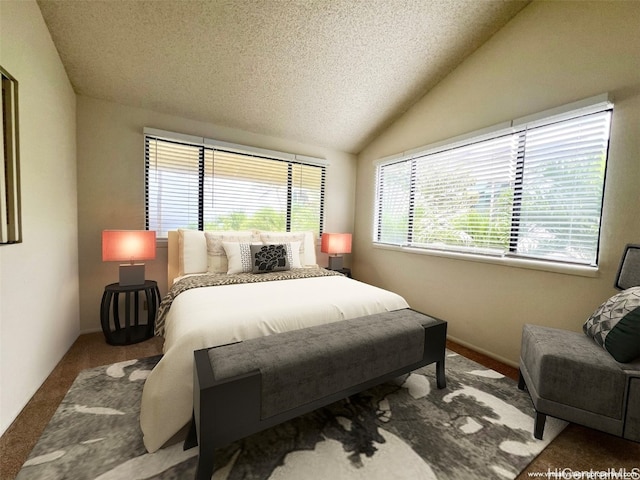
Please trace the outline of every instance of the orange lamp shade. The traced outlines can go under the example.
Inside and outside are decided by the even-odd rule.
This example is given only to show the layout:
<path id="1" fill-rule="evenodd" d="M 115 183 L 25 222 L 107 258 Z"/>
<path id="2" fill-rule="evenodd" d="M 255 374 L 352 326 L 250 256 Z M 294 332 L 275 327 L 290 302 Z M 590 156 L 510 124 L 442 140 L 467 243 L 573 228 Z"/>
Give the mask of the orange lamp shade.
<path id="1" fill-rule="evenodd" d="M 156 231 L 132 230 L 104 230 L 102 233 L 102 261 L 129 261 L 131 262 L 156 259 Z"/>
<path id="2" fill-rule="evenodd" d="M 348 233 L 323 233 L 321 243 L 321 252 L 332 255 L 336 255 L 346 253 L 351 253 L 352 235 Z"/>

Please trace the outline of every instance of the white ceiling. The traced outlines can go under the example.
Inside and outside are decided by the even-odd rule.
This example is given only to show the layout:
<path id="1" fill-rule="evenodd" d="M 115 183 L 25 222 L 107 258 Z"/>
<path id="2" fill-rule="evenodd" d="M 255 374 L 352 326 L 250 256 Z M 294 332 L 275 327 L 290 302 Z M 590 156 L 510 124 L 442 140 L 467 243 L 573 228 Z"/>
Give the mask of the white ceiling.
<path id="1" fill-rule="evenodd" d="M 527 5 L 528 1 L 478 0 L 253 0 L 209 1 L 99 1 L 37 0 L 76 94 L 88 96 L 248 131 L 356 153 Z"/>

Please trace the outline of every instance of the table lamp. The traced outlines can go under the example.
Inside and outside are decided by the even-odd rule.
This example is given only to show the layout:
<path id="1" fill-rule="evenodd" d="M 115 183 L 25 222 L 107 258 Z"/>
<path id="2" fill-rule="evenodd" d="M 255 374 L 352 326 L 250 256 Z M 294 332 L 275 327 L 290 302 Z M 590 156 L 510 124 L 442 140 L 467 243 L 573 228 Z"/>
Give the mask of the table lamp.
<path id="1" fill-rule="evenodd" d="M 341 270 L 343 267 L 343 259 L 342 254 L 347 253 L 351 253 L 352 235 L 348 233 L 323 233 L 321 243 L 321 252 L 329 254 L 329 264 L 328 268 L 331 270 Z"/>
<path id="2" fill-rule="evenodd" d="M 156 256 L 156 232 L 143 230 L 104 230 L 102 233 L 102 261 L 111 261 L 130 262 L 127 264 L 121 264 L 119 270 L 119 285 L 124 286 L 144 285 L 145 281 L 145 267 L 144 263 L 134 263 L 146 260 L 153 260 Z"/>

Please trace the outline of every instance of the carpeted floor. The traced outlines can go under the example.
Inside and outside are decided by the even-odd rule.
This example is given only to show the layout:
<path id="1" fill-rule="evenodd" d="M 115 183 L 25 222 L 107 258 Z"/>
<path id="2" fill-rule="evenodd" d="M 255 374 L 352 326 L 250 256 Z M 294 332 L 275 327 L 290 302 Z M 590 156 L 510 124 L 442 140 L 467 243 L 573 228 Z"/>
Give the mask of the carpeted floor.
<path id="1" fill-rule="evenodd" d="M 323 480 L 327 478 L 380 480 L 397 479 L 514 479 L 567 424 L 555 419 L 549 419 L 544 442 L 531 437 L 534 412 L 526 393 L 518 390 L 514 381 L 452 352 L 448 352 L 446 363 L 447 389 L 435 388 L 435 365 L 424 367 L 400 378 L 217 450 L 215 479 L 242 478 L 249 480 L 287 479 Z M 144 381 L 160 357 L 150 357 L 82 371 L 71 387 L 19 474 L 18 480 L 72 478 L 76 480 L 134 478 L 194 478 L 197 448 L 184 452 L 179 444 L 149 455 L 145 451 L 138 422 L 140 398 Z"/>
<path id="2" fill-rule="evenodd" d="M 72 383 L 81 370 L 111 363 L 161 354 L 162 339 L 157 338 L 135 345 L 116 347 L 106 344 L 101 333 L 94 333 L 80 336 L 25 408 L 0 439 L 0 479 L 5 480 L 14 479 L 26 459 Z M 529 473 L 545 472 L 549 469 L 566 468 L 574 470 L 599 470 L 637 467 L 640 459 L 640 444 L 628 441 L 577 425 L 570 425 L 518 476 L 518 480 L 529 478 Z M 450 341 L 447 347 L 515 380 L 517 376 L 517 370 Z"/>

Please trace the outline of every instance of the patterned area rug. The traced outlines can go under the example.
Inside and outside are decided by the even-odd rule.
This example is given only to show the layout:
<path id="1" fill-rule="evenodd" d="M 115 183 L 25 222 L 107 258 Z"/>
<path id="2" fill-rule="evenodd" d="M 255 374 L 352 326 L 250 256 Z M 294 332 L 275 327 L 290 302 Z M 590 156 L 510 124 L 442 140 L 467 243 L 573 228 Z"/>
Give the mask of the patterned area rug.
<path id="1" fill-rule="evenodd" d="M 544 442 L 532 437 L 534 411 L 527 393 L 518 390 L 514 381 L 449 351 L 446 363 L 447 388 L 439 391 L 435 386 L 435 366 L 431 365 L 355 396 L 255 435 L 216 451 L 217 464 L 213 479 L 287 480 L 392 479 L 514 479 L 564 427 L 566 423 L 548 418 Z M 183 452 L 181 442 L 151 455 L 145 452 L 138 421 L 140 401 L 143 383 L 159 356 L 86 370 L 80 373 L 18 475 L 18 480 L 55 479 L 190 479 L 195 475 L 196 447 Z"/>

